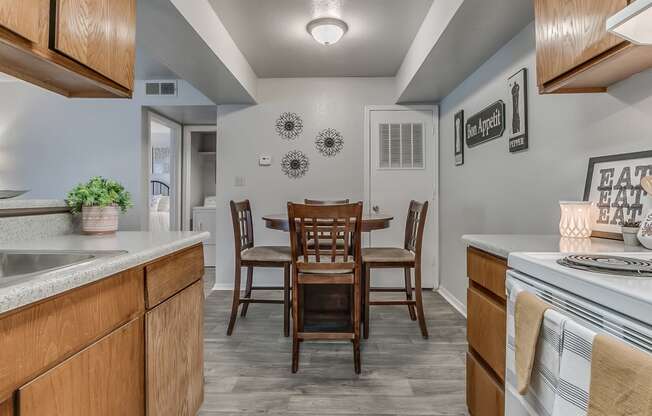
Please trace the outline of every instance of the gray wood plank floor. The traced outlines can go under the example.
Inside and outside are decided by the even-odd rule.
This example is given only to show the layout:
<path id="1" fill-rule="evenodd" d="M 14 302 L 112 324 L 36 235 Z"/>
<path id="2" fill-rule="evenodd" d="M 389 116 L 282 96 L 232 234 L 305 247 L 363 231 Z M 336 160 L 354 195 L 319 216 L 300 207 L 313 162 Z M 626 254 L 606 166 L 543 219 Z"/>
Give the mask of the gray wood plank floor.
<path id="1" fill-rule="evenodd" d="M 207 297 L 205 311 L 205 400 L 200 416 L 269 414 L 282 415 L 466 415 L 465 396 L 465 381 L 466 321 L 441 296 L 430 291 L 423 293 L 430 334 L 428 341 L 421 338 L 417 323 L 409 320 L 406 307 L 372 307 L 371 337 L 362 344 L 362 374 L 358 376 L 353 371 L 351 344 L 305 342 L 302 346 L 299 373 L 290 373 L 291 339 L 282 336 L 282 311 L 279 305 L 254 304 L 250 306 L 247 318 L 238 318 L 233 336 L 227 337 L 225 333 L 230 309 L 231 292 L 213 291 Z M 213 277 L 210 270 L 206 277 L 209 282 Z M 266 296 L 277 297 L 281 294 L 270 293 Z M 389 296 L 375 293 L 376 298 Z"/>

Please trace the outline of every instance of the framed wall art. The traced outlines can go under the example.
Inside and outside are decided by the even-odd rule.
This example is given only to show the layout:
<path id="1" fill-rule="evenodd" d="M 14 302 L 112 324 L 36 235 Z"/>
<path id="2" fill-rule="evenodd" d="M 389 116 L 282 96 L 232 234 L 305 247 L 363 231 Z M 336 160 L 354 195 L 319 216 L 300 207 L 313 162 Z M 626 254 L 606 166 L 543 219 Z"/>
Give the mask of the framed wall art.
<path id="1" fill-rule="evenodd" d="M 621 228 L 622 223 L 626 221 L 641 221 L 643 217 L 652 207 L 652 198 L 641 186 L 640 182 L 643 177 L 652 176 L 652 150 L 632 153 L 604 156 L 591 158 L 589 162 L 584 193 L 584 200 L 594 202 L 596 206 L 596 220 L 592 236 L 613 239 L 622 239 Z"/>
<path id="2" fill-rule="evenodd" d="M 454 144 L 455 148 L 454 152 L 455 158 L 455 165 L 459 166 L 464 164 L 464 142 L 465 138 L 464 117 L 464 110 L 459 110 L 454 116 Z"/>
<path id="3" fill-rule="evenodd" d="M 527 69 L 523 68 L 508 79 L 509 95 L 507 112 L 511 114 L 511 123 L 508 127 L 509 135 L 508 133 L 509 152 L 517 152 L 525 150 L 529 148 L 528 137 L 528 117 L 527 94 Z"/>

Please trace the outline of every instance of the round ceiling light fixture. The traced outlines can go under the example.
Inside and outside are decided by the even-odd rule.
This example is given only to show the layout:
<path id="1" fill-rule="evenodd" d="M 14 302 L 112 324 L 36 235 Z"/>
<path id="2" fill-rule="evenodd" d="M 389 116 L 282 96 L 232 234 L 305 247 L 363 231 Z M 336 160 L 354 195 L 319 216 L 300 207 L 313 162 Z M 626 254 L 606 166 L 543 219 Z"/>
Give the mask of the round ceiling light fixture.
<path id="1" fill-rule="evenodd" d="M 348 30 L 348 25 L 343 21 L 339 19 L 325 17 L 327 18 L 320 18 L 310 21 L 307 26 L 307 30 L 316 41 L 321 44 L 327 46 L 334 44 L 339 41 Z"/>

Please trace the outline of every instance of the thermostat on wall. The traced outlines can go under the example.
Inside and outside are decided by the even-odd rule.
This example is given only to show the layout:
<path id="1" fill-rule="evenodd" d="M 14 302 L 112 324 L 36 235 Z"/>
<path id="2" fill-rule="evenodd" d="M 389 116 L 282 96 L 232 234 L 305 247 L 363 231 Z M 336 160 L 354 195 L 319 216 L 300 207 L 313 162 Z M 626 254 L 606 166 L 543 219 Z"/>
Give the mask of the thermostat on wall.
<path id="1" fill-rule="evenodd" d="M 271 166 L 272 163 L 271 156 L 263 155 L 259 157 L 259 166 Z"/>

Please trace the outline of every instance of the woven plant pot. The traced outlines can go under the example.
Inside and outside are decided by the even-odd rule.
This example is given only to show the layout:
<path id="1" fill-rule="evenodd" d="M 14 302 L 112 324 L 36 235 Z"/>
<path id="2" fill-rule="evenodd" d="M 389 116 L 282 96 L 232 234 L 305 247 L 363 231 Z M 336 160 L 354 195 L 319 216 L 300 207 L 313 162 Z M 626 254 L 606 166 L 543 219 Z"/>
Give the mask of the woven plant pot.
<path id="1" fill-rule="evenodd" d="M 103 207 L 97 206 L 84 206 L 82 209 L 82 232 L 86 234 L 106 234 L 115 233 L 118 228 L 118 218 L 119 210 L 117 206 L 107 206 Z"/>

